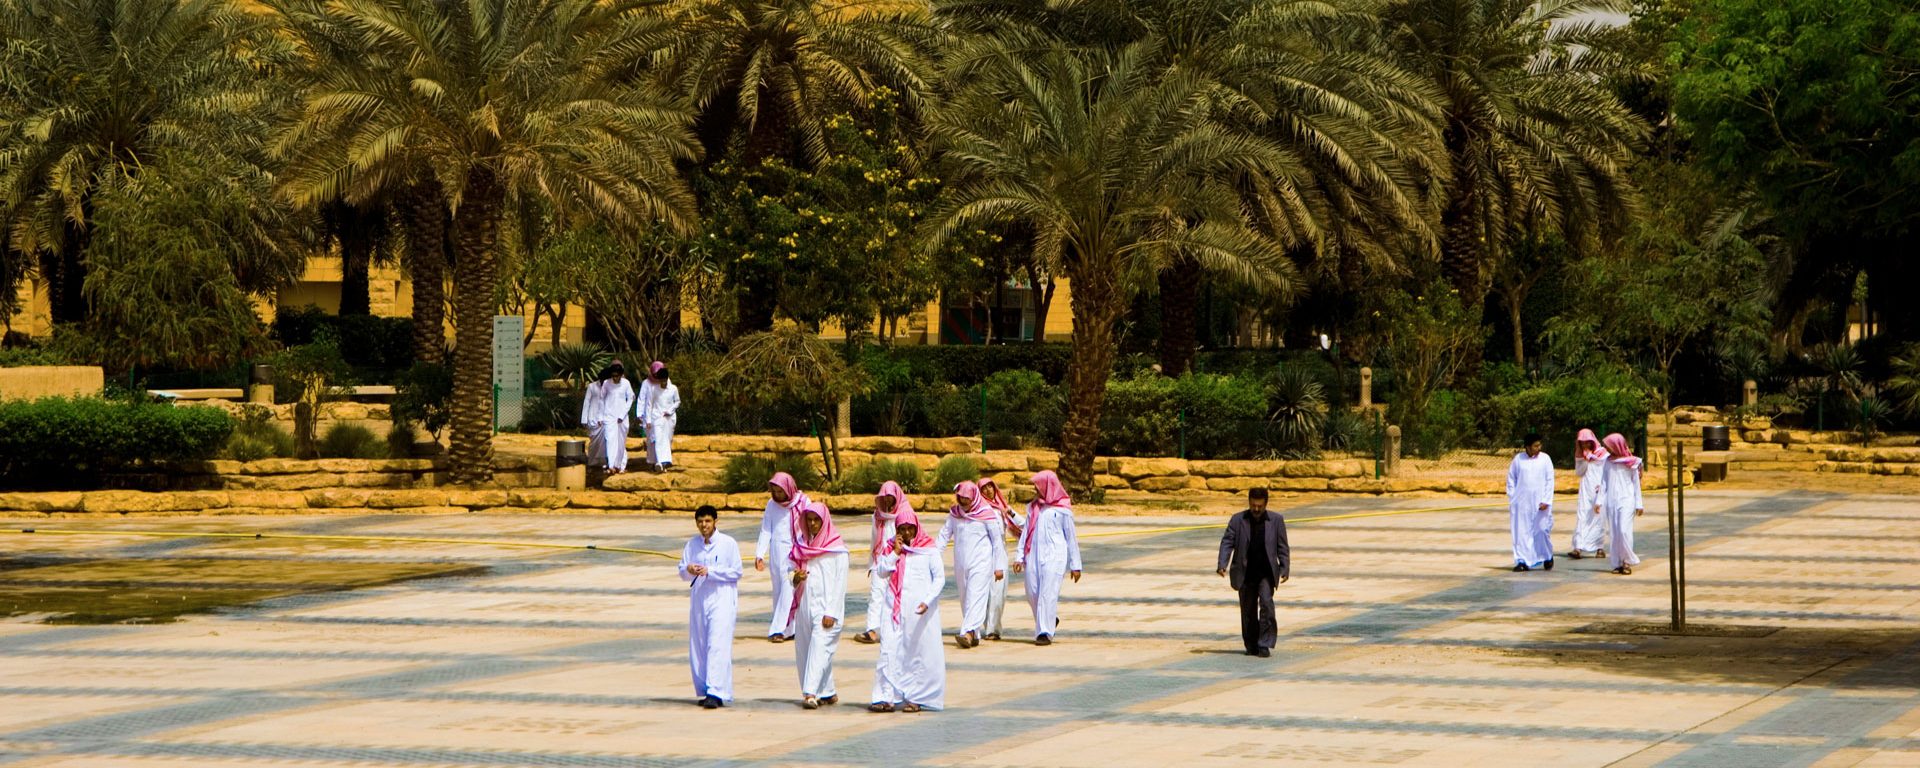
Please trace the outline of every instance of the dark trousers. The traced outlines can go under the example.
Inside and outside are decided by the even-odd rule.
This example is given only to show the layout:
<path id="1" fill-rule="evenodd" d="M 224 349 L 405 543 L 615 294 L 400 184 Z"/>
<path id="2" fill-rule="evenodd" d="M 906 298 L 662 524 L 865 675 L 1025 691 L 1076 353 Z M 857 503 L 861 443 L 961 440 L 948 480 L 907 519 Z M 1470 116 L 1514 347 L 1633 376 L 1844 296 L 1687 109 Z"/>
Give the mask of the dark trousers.
<path id="1" fill-rule="evenodd" d="M 1243 640 L 1247 651 L 1252 652 L 1275 647 L 1277 640 L 1277 621 L 1275 616 L 1273 600 L 1274 584 L 1270 578 L 1261 578 L 1257 580 L 1250 576 L 1239 591 L 1240 611 Z"/>

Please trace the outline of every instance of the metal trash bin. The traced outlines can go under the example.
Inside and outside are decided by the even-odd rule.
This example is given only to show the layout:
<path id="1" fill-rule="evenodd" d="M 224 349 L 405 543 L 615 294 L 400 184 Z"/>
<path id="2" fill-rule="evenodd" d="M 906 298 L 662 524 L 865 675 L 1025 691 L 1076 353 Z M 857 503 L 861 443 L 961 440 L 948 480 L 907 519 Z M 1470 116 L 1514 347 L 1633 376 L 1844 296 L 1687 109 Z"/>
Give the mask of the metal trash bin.
<path id="1" fill-rule="evenodd" d="M 555 488 L 562 491 L 585 490 L 587 481 L 587 444 L 585 440 L 570 439 L 557 441 L 555 455 Z"/>
<path id="2" fill-rule="evenodd" d="M 274 370 L 271 364 L 255 364 L 251 367 L 249 385 L 247 395 L 248 403 L 272 406 L 275 398 L 274 381 Z"/>
<path id="3" fill-rule="evenodd" d="M 1725 425 L 1703 425 L 1702 430 L 1702 450 L 1709 451 L 1726 451 L 1731 450 L 1730 428 Z"/>

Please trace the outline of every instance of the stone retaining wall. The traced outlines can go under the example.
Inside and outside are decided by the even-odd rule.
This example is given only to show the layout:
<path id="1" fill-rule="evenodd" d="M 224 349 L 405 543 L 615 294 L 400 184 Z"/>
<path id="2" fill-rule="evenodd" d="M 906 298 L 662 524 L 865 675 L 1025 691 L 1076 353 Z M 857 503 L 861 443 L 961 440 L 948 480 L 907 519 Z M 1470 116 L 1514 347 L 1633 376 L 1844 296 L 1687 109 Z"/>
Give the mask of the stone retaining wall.
<path id="1" fill-rule="evenodd" d="M 1704 426 L 1722 424 L 1730 427 L 1731 449 L 1726 456 L 1730 472 L 1751 471 L 1789 471 L 1863 473 L 1886 475 L 1920 475 L 1920 435 L 1888 435 L 1876 440 L 1875 447 L 1861 447 L 1857 433 L 1841 431 L 1817 431 L 1778 427 L 1768 417 L 1727 418 L 1711 407 L 1685 406 L 1673 410 L 1674 424 L 1670 429 L 1658 415 L 1650 419 L 1648 434 L 1650 455 L 1659 456 L 1658 446 L 1667 435 L 1685 443 L 1690 457 L 1700 452 Z"/>

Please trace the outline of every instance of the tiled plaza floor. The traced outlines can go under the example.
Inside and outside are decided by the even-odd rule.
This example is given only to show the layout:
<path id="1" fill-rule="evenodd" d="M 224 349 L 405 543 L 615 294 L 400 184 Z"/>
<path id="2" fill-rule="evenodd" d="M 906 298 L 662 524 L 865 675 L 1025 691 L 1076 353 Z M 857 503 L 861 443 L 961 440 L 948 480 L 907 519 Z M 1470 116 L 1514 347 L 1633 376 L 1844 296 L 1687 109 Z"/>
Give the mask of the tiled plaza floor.
<path id="1" fill-rule="evenodd" d="M 1651 509 L 1640 527 L 1642 565 L 1631 578 L 1610 575 L 1602 562 L 1562 560 L 1552 573 L 1509 574 L 1505 511 L 1444 500 L 1336 500 L 1286 510 L 1289 520 L 1378 511 L 1451 508 L 1439 511 L 1294 524 L 1294 580 L 1280 589 L 1281 647 L 1265 661 L 1239 654 L 1234 595 L 1213 572 L 1218 530 L 1109 534 L 1220 521 L 1221 509 L 1150 517 L 1082 517 L 1087 579 L 1066 587 L 1060 643 L 1043 649 L 1024 641 L 1032 626 L 1017 585 L 1009 604 L 1010 640 L 963 652 L 948 645 L 948 711 L 873 716 L 862 709 L 876 649 L 843 640 L 837 680 L 848 705 L 811 712 L 798 709 L 792 646 L 764 642 L 770 585 L 762 573 L 743 582 L 735 708 L 711 712 L 694 708 L 685 663 L 685 590 L 666 559 L 598 552 L 498 549 L 468 544 L 334 546 L 316 542 L 4 536 L 0 549 L 10 556 L 317 558 L 462 562 L 489 566 L 486 573 L 295 597 L 162 625 L 68 626 L 0 622 L 0 766 L 628 766 L 877 764 L 958 766 L 1303 765 L 1496 766 L 1920 766 L 1920 498 L 1723 492 L 1690 496 L 1690 612 L 1695 623 L 1775 628 L 1767 637 L 1669 637 L 1577 632 L 1592 624 L 1664 621 L 1668 604 L 1664 515 Z M 62 521 L 61 527 L 238 530 L 575 542 L 677 551 L 692 522 L 658 517 L 361 516 Z M 848 607 L 858 628 L 867 585 L 857 556 Z M 722 525 L 749 549 L 758 520 L 729 516 Z M 851 520 L 841 527 L 858 550 L 868 528 Z M 1554 543 L 1566 548 L 1572 515 L 1563 513 Z"/>

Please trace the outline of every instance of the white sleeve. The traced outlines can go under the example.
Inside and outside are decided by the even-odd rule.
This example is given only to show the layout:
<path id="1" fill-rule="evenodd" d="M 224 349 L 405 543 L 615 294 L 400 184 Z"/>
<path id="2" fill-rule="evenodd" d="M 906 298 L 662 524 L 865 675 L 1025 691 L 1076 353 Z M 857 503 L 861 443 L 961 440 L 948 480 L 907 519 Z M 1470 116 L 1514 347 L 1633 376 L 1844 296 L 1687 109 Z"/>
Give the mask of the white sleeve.
<path id="1" fill-rule="evenodd" d="M 936 549 L 945 549 L 954 539 L 955 518 L 949 514 L 934 539 L 933 544 Z"/>
<path id="2" fill-rule="evenodd" d="M 688 572 L 688 567 L 692 564 L 691 562 L 693 555 L 693 545 L 690 540 L 683 548 L 683 555 L 678 564 L 678 570 L 680 578 L 685 582 L 692 583 L 697 577 Z"/>
<path id="3" fill-rule="evenodd" d="M 763 510 L 763 517 L 756 545 L 756 559 L 764 559 L 768 556 L 774 537 L 772 526 L 772 512 Z"/>
<path id="4" fill-rule="evenodd" d="M 1082 564 L 1081 553 L 1077 538 L 1076 528 L 1071 514 L 1058 515 L 1061 520 L 1062 531 L 1068 551 L 1068 571 L 1082 571 Z"/>
<path id="5" fill-rule="evenodd" d="M 1633 485 L 1632 491 L 1633 507 L 1636 511 L 1644 508 L 1643 497 L 1643 468 L 1645 464 L 1644 459 L 1640 464 L 1630 469 Z"/>
<path id="6" fill-rule="evenodd" d="M 680 395 L 676 386 L 670 385 L 664 392 L 665 402 L 659 410 L 662 417 L 673 417 L 676 413 L 681 404 Z"/>
<path id="7" fill-rule="evenodd" d="M 1004 523 L 994 523 L 990 525 L 991 566 L 992 570 L 1004 572 L 1008 567 L 1008 560 Z"/>
<path id="8" fill-rule="evenodd" d="M 580 424 L 584 427 L 597 421 L 596 417 L 599 401 L 599 396 L 597 384 L 589 384 L 586 388 L 583 398 L 581 413 L 579 418 Z"/>
<path id="9" fill-rule="evenodd" d="M 1516 494 L 1520 478 L 1519 473 L 1521 464 L 1517 456 L 1510 464 L 1509 470 L 1506 481 L 1506 494 L 1511 500 Z"/>
<path id="10" fill-rule="evenodd" d="M 945 588 L 945 571 L 943 562 L 939 556 L 925 558 L 928 563 L 926 567 L 930 576 L 930 592 L 919 601 L 931 604 Z"/>

